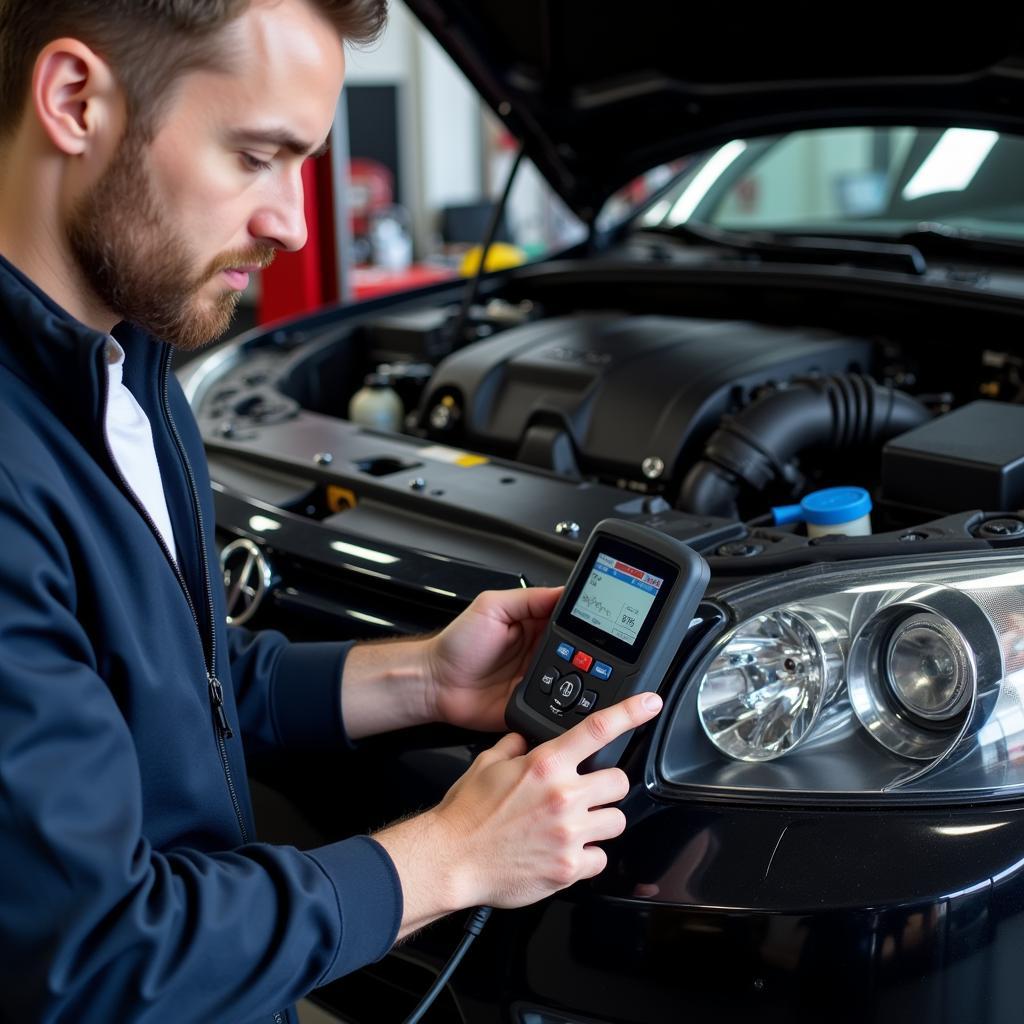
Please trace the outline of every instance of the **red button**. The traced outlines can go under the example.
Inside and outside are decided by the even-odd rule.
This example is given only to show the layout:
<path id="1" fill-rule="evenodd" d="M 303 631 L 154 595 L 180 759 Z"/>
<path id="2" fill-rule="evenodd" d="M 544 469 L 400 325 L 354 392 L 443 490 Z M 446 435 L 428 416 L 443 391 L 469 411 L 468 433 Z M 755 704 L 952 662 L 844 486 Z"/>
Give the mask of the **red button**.
<path id="1" fill-rule="evenodd" d="M 588 671 L 593 663 L 593 657 L 582 651 L 578 651 L 571 661 L 573 665 L 583 671 Z"/>

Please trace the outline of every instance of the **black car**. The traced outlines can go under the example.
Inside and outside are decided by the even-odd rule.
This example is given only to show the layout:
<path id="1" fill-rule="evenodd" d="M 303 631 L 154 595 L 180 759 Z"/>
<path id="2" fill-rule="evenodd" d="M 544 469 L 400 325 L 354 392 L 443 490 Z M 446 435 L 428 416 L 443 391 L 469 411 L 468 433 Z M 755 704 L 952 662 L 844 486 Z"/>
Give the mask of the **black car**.
<path id="1" fill-rule="evenodd" d="M 495 914 L 426 1019 L 484 1024 L 652 1024 L 677 1020 L 1018 1022 L 1024 943 L 1024 137 L 1024 30 L 1012 7 L 978 18 L 918 11 L 852 9 L 811 39 L 787 9 L 488 0 L 408 0 L 588 229 L 586 241 L 552 259 L 484 277 L 470 297 L 460 282 L 335 310 L 241 337 L 182 372 L 208 447 L 233 618 L 305 639 L 395 635 L 439 628 L 483 589 L 564 582 L 592 526 L 611 515 L 687 540 L 711 564 L 711 584 L 663 689 L 666 711 L 628 747 L 628 824 L 602 875 L 531 908 Z M 428 727 L 364 743 L 351 767 L 260 761 L 251 765 L 265 837 L 304 844 L 372 828 L 436 801 L 489 738 Z M 445 920 L 375 965 L 318 993 L 347 1022 L 401 1021 L 459 942 L 462 921 Z M 351 400 L 361 389 L 400 414 L 374 428 L 345 418 Z M 642 174 L 653 191 L 639 206 L 614 193 Z"/>

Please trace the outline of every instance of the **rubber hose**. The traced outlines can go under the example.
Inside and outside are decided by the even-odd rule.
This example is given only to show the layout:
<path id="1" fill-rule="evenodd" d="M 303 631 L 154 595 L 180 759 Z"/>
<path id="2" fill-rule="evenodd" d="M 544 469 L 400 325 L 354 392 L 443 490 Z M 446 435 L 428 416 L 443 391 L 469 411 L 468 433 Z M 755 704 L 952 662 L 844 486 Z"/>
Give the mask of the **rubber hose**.
<path id="1" fill-rule="evenodd" d="M 703 458 L 690 469 L 682 484 L 677 506 L 689 513 L 737 518 L 737 498 L 744 486 L 760 492 L 772 481 L 784 475 L 785 467 L 798 453 L 818 446 L 840 451 L 878 445 L 928 420 L 932 416 L 920 402 L 905 392 L 879 385 L 868 376 L 851 373 L 796 381 L 786 388 L 766 394 L 735 415 L 725 417 L 705 447 Z"/>

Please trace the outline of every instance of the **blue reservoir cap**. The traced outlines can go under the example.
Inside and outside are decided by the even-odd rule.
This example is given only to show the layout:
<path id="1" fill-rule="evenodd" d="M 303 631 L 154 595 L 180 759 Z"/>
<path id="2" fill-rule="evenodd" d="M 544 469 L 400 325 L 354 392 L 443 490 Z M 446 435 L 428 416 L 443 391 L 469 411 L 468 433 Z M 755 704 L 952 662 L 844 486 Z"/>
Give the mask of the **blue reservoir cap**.
<path id="1" fill-rule="evenodd" d="M 850 522 L 870 513 L 872 509 L 872 504 L 868 491 L 859 487 L 846 486 L 822 489 L 806 495 L 799 505 L 777 506 L 772 509 L 775 526 L 796 522 L 806 522 L 821 526 L 835 525 Z"/>
<path id="2" fill-rule="evenodd" d="M 822 526 L 840 524 L 855 520 L 871 512 L 872 504 L 869 494 L 865 489 L 858 487 L 834 487 L 813 492 L 805 496 L 800 504 L 806 522 Z"/>

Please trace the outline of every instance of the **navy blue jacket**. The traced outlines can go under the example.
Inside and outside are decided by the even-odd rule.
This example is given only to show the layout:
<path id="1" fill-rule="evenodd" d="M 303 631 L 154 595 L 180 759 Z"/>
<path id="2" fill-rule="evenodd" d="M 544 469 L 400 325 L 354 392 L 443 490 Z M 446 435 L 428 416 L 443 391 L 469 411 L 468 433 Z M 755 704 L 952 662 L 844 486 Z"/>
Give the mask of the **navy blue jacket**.
<path id="1" fill-rule="evenodd" d="M 0 260 L 0 1019 L 42 1021 L 270 1021 L 292 1015 L 284 1009 L 304 993 L 384 955 L 395 939 L 402 912 L 401 886 L 391 860 L 377 842 L 363 836 L 306 851 L 255 842 L 243 750 L 344 745 L 339 680 L 346 647 L 340 644 L 289 644 L 281 634 L 226 628 L 223 589 L 207 564 L 214 547 L 212 499 L 201 438 L 182 391 L 170 371 L 170 349 L 138 330 L 121 325 L 114 332 L 126 353 L 124 381 L 150 418 L 176 545 L 179 571 L 112 460 L 103 427 L 107 380 L 103 335 L 73 319 L 8 262 Z"/>

